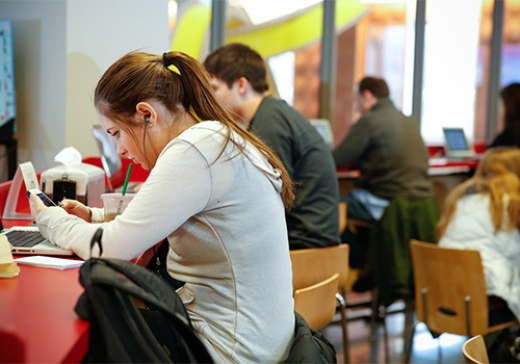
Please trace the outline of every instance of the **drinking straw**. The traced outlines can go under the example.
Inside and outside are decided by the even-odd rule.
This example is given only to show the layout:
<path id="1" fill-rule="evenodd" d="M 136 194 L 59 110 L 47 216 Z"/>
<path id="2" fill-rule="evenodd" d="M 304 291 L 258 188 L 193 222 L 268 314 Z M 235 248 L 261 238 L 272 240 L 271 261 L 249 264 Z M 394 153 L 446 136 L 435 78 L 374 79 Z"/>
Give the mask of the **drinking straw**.
<path id="1" fill-rule="evenodd" d="M 122 189 L 122 195 L 124 196 L 126 192 L 129 181 L 129 180 L 133 165 L 134 164 L 130 163 L 128 169 L 124 183 Z"/>

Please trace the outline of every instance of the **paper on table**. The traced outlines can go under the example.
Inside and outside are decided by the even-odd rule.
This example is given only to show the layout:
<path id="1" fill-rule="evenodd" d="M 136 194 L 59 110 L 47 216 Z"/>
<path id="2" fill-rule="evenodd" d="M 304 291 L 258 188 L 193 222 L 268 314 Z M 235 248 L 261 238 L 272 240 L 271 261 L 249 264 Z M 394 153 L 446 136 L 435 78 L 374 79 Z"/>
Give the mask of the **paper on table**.
<path id="1" fill-rule="evenodd" d="M 39 256 L 31 256 L 29 257 L 18 258 L 14 260 L 20 264 L 32 265 L 33 266 L 50 268 L 62 270 L 81 266 L 85 262 L 81 260 L 66 259 L 53 257 Z"/>

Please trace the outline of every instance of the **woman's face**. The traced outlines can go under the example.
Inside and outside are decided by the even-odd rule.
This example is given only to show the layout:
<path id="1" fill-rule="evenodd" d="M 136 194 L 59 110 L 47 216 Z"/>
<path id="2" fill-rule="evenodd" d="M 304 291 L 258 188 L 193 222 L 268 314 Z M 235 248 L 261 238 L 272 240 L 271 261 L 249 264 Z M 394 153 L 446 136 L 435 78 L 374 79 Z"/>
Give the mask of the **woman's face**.
<path id="1" fill-rule="evenodd" d="M 99 121 L 105 131 L 114 138 L 117 146 L 117 151 L 120 156 L 130 158 L 134 164 L 137 163 L 141 165 L 144 169 L 149 170 L 150 166 L 146 156 L 142 153 L 143 147 L 142 143 L 143 137 L 143 128 L 139 126 L 134 126 L 128 131 L 120 127 L 120 126 L 104 115 L 98 114 Z"/>

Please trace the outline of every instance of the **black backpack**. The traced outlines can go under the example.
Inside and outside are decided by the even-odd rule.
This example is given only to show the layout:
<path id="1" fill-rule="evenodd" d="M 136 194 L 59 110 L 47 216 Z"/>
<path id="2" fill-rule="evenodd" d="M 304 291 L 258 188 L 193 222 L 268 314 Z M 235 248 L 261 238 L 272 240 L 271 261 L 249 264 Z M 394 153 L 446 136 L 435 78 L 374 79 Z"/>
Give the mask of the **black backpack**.
<path id="1" fill-rule="evenodd" d="M 77 301 L 75 311 L 81 318 L 90 322 L 90 337 L 89 350 L 83 361 L 89 363 L 214 363 L 203 344 L 195 334 L 183 303 L 175 291 L 165 280 L 155 273 L 145 268 L 124 260 L 103 258 L 91 258 L 84 263 L 80 270 L 80 283 L 86 289 Z M 102 254 L 101 239 L 102 230 L 98 230 L 92 240 L 92 246 L 97 243 Z"/>

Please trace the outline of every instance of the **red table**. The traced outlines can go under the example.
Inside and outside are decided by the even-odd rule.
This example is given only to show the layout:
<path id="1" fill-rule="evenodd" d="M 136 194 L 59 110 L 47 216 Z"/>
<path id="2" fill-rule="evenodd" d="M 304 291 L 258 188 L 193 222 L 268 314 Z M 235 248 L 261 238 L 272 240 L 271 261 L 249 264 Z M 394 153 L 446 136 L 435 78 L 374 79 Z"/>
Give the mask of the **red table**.
<path id="1" fill-rule="evenodd" d="M 19 277 L 8 279 L 0 279 L 0 331 L 14 335 L 20 339 L 24 347 L 24 353 L 12 353 L 13 346 L 4 347 L 6 342 L 0 341 L 0 362 L 3 357 L 15 357 L 27 363 L 55 363 L 80 362 L 87 351 L 89 339 L 89 323 L 78 318 L 74 310 L 78 298 L 83 291 L 79 283 L 79 267 L 62 271 L 54 269 L 19 265 L 21 270 Z"/>

